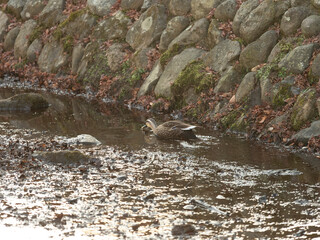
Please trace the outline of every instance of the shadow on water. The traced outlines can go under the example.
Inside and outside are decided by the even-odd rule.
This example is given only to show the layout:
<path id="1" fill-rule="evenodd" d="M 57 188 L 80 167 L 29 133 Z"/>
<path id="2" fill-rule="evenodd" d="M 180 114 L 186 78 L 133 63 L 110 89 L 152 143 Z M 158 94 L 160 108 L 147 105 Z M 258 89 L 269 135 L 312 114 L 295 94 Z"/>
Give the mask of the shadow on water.
<path id="1" fill-rule="evenodd" d="M 141 160 L 138 167 L 133 161 L 131 166 L 129 154 L 121 165 L 107 156 L 107 163 L 118 167 L 131 182 L 124 184 L 113 184 L 122 194 L 115 209 L 120 206 L 126 217 L 115 216 L 124 226 L 128 226 L 134 230 L 122 229 L 127 235 L 138 239 L 142 236 L 157 236 L 153 231 L 160 236 L 167 238 L 173 224 L 178 223 L 191 223 L 197 227 L 199 238 L 226 237 L 253 238 L 258 237 L 315 237 L 320 235 L 320 161 L 314 157 L 290 152 L 271 146 L 262 146 L 256 142 L 228 136 L 201 128 L 197 132 L 199 141 L 178 141 L 166 142 L 157 140 L 154 136 L 144 135 L 140 129 L 147 117 L 144 113 L 132 111 L 118 107 L 102 106 L 94 102 L 89 102 L 76 98 L 60 97 L 44 94 L 51 106 L 43 112 L 28 114 L 14 114 L 0 113 L 0 122 L 7 122 L 16 129 L 34 129 L 48 135 L 55 135 L 71 137 L 86 133 L 95 137 L 105 145 L 115 147 L 150 160 L 147 165 Z M 14 93 L 7 90 L 0 90 L 0 99 L 9 97 Z M 98 219 L 105 224 L 106 219 Z M 85 189 L 80 181 L 80 188 Z M 215 206 L 219 207 L 218 215 Z M 112 227 L 118 225 L 114 222 Z"/>

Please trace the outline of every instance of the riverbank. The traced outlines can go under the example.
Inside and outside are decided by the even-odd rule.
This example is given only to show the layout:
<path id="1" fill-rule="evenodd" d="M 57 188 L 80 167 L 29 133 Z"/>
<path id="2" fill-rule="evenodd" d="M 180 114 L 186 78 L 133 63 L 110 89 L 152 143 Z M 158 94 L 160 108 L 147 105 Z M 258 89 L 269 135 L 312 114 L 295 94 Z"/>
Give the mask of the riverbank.
<path id="1" fill-rule="evenodd" d="M 0 73 L 18 77 L 17 83 L 35 88 L 40 88 L 58 93 L 73 93 L 107 102 L 119 102 L 128 106 L 183 119 L 187 121 L 220 129 L 224 132 L 233 132 L 242 134 L 250 138 L 281 145 L 293 145 L 298 148 L 305 148 L 316 153 L 320 151 L 319 93 L 319 31 L 318 27 L 320 5 L 315 1 L 283 1 L 263 0 L 237 1 L 233 0 L 219 1 L 199 1 L 187 0 L 182 6 L 177 0 L 149 1 L 123 1 L 110 0 L 102 5 L 102 1 L 75 1 L 53 0 L 38 4 L 28 1 L 2 1 L 0 23 L 1 56 Z"/>

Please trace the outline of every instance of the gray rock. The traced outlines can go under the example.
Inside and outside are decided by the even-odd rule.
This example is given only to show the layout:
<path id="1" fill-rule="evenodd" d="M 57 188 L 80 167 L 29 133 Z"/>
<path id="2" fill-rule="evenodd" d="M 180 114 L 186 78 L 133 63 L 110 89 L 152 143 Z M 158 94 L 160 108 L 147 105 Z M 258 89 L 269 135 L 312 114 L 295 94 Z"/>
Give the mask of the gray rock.
<path id="1" fill-rule="evenodd" d="M 255 40 L 263 34 L 273 23 L 275 19 L 275 1 L 271 0 L 264 0 L 259 6 L 252 10 L 247 18 L 241 23 L 240 28 L 240 35 L 245 41 L 245 42 L 249 43 Z"/>
<path id="2" fill-rule="evenodd" d="M 168 48 L 170 48 L 176 44 L 180 46 L 187 46 L 198 43 L 199 42 L 205 39 L 206 39 L 208 30 L 209 23 L 207 19 L 203 18 L 199 20 L 198 20 L 191 25 L 187 28 L 177 37 L 170 43 Z"/>
<path id="3" fill-rule="evenodd" d="M 229 67 L 223 74 L 221 78 L 219 80 L 214 90 L 215 93 L 228 92 L 232 90 L 234 90 L 233 89 L 237 83 L 239 83 L 241 79 L 239 74 L 233 67 Z"/>
<path id="4" fill-rule="evenodd" d="M 294 7 L 287 10 L 283 16 L 281 20 L 280 29 L 282 34 L 283 34 L 286 36 L 296 33 L 297 29 L 301 26 L 302 21 L 308 16 L 309 12 L 309 10 L 305 7 L 301 6 L 299 7 Z"/>
<path id="5" fill-rule="evenodd" d="M 156 4 L 151 7 L 145 12 L 140 16 L 139 20 L 134 23 L 127 33 L 126 40 L 133 49 L 139 50 L 146 47 L 150 46 L 154 42 L 159 40 L 163 30 L 165 29 L 167 20 L 166 9 L 163 5 Z"/>
<path id="6" fill-rule="evenodd" d="M 318 109 L 318 115 L 320 115 L 320 99 L 319 97 L 316 101 L 317 111 Z"/>
<path id="7" fill-rule="evenodd" d="M 96 145 L 101 145 L 101 142 L 94 137 L 88 134 L 81 134 L 77 136 L 76 137 L 67 139 L 66 143 L 70 144 L 83 145 L 89 146 Z"/>
<path id="8" fill-rule="evenodd" d="M 217 20 L 213 19 L 212 19 L 208 28 L 207 40 L 207 44 L 210 49 L 211 49 L 217 45 L 219 43 L 225 39 L 222 36 L 222 32 L 219 28 L 219 24 Z"/>
<path id="9" fill-rule="evenodd" d="M 95 41 L 97 42 L 91 42 L 87 44 L 84 50 L 83 56 L 79 65 L 77 73 L 80 78 L 84 77 L 84 76 L 88 71 L 89 65 L 94 59 L 97 53 L 97 49 L 99 49 L 99 42 Z"/>
<path id="10" fill-rule="evenodd" d="M 148 47 L 150 48 L 144 48 L 134 53 L 133 58 L 132 58 L 134 66 L 138 69 L 147 69 L 149 60 L 149 56 L 148 55 L 152 48 Z"/>
<path id="11" fill-rule="evenodd" d="M 320 54 L 318 54 L 315 58 L 312 64 L 311 68 L 311 72 L 313 77 L 320 78 Z"/>
<path id="12" fill-rule="evenodd" d="M 35 20 L 28 20 L 22 25 L 18 35 L 15 42 L 14 47 L 14 55 L 16 59 L 20 58 L 25 58 L 27 53 L 28 48 L 30 43 L 28 38 L 33 31 L 37 24 Z"/>
<path id="13" fill-rule="evenodd" d="M 34 157 L 41 160 L 45 162 L 56 164 L 58 163 L 67 164 L 77 164 L 75 165 L 87 163 L 90 161 L 90 157 L 84 154 L 77 150 L 63 150 L 61 151 L 37 151 L 33 154 L 33 158 Z"/>
<path id="14" fill-rule="evenodd" d="M 122 9 L 126 10 L 133 9 L 137 10 L 141 8 L 143 4 L 144 0 L 122 0 L 120 6 Z"/>
<path id="15" fill-rule="evenodd" d="M 320 16 L 318 15 L 311 15 L 302 21 L 301 28 L 302 32 L 307 38 L 318 35 L 320 32 Z"/>
<path id="16" fill-rule="evenodd" d="M 25 4 L 26 4 L 27 0 L 9 0 L 7 4 L 7 10 L 15 15 L 15 16 L 19 18 L 20 16 L 20 14 L 23 9 Z"/>
<path id="17" fill-rule="evenodd" d="M 251 43 L 244 48 L 240 55 L 240 61 L 241 65 L 245 67 L 246 69 L 250 69 L 262 63 L 266 62 L 267 59 L 271 51 L 276 44 L 278 39 L 278 35 L 275 30 L 271 30 L 266 32 L 259 38 L 259 39 Z"/>
<path id="18" fill-rule="evenodd" d="M 109 14 L 111 10 L 112 6 L 116 4 L 117 0 L 88 0 L 87 2 L 87 6 L 92 13 L 97 15 L 100 16 L 105 16 Z"/>
<path id="19" fill-rule="evenodd" d="M 177 16 L 182 16 L 188 14 L 191 8 L 191 0 L 170 0 L 169 6 L 169 10 L 172 15 Z"/>
<path id="20" fill-rule="evenodd" d="M 27 58 L 28 62 L 34 62 L 36 61 L 38 56 L 39 56 L 42 49 L 43 44 L 42 44 L 41 40 L 37 39 L 35 39 L 30 45 L 27 51 Z"/>
<path id="21" fill-rule="evenodd" d="M 275 2 L 276 6 L 275 7 L 276 9 L 275 14 L 275 18 L 276 20 L 280 19 L 287 10 L 291 7 L 292 7 L 291 4 L 290 0 L 280 0 L 282 1 L 277 1 Z"/>
<path id="22" fill-rule="evenodd" d="M 310 1 L 300 0 L 291 0 L 291 6 L 293 7 L 302 6 L 306 6 L 310 4 Z"/>
<path id="23" fill-rule="evenodd" d="M 292 139 L 294 139 L 299 142 L 301 142 L 305 144 L 307 144 L 310 139 L 311 138 L 320 135 L 320 120 L 312 122 L 310 127 L 308 128 L 303 129 L 298 132 L 292 136 Z"/>
<path id="24" fill-rule="evenodd" d="M 226 39 L 215 46 L 204 58 L 204 63 L 208 66 L 209 66 L 215 71 L 222 73 L 227 67 L 231 65 L 237 60 L 239 56 L 241 51 L 241 47 L 239 42 Z"/>
<path id="25" fill-rule="evenodd" d="M 126 53 L 124 50 L 123 46 L 119 43 L 114 43 L 116 44 L 111 45 L 106 52 L 107 57 L 108 65 L 112 71 L 116 71 L 120 70 L 122 66 L 122 62 L 123 62 L 126 55 Z"/>
<path id="26" fill-rule="evenodd" d="M 5 13 L 1 11 L 0 12 L 0 41 L 1 43 L 4 39 L 7 29 L 9 23 L 9 19 Z"/>
<path id="27" fill-rule="evenodd" d="M 21 13 L 21 17 L 23 20 L 27 20 L 28 19 L 33 18 L 39 14 L 44 8 L 46 5 L 44 1 L 42 0 L 27 0 L 26 4 L 25 4 L 23 9 Z"/>
<path id="28" fill-rule="evenodd" d="M 7 99 L 4 99 L 0 100 L 0 110 L 3 111 L 19 111 L 26 112 L 47 108 L 49 105 L 47 101 L 42 95 L 35 93 L 24 93 L 22 94 L 18 94 L 11 97 Z"/>
<path id="29" fill-rule="evenodd" d="M 258 81 L 255 76 L 256 76 L 256 72 L 250 72 L 246 74 L 242 80 L 236 92 L 235 97 L 236 102 L 241 102 L 245 100 L 252 93 L 256 86 L 258 82 Z"/>
<path id="30" fill-rule="evenodd" d="M 183 16 L 179 16 L 172 18 L 167 24 L 167 26 L 161 35 L 159 47 L 159 49 L 162 53 L 163 52 L 167 49 L 171 41 L 177 37 L 189 24 L 189 20 L 187 17 Z"/>
<path id="31" fill-rule="evenodd" d="M 197 20 L 198 19 L 205 18 L 213 8 L 215 8 L 225 0 L 191 0 L 191 13 L 193 17 Z"/>
<path id="32" fill-rule="evenodd" d="M 149 94 L 153 90 L 157 83 L 160 77 L 163 72 L 162 65 L 161 67 L 160 61 L 157 61 L 149 75 L 145 80 L 141 87 L 140 88 L 138 93 L 138 97 Z"/>
<path id="33" fill-rule="evenodd" d="M 264 103 L 271 104 L 274 96 L 273 86 L 271 80 L 268 78 L 261 78 L 260 80 L 261 98 L 261 102 Z"/>
<path id="34" fill-rule="evenodd" d="M 158 3 L 159 4 L 160 4 L 160 0 L 144 0 L 143 4 L 141 8 L 142 11 L 144 11 L 151 7 L 153 5 Z"/>
<path id="35" fill-rule="evenodd" d="M 175 236 L 183 236 L 194 235 L 198 232 L 197 231 L 193 225 L 189 224 L 184 224 L 186 225 L 174 225 L 171 231 L 172 235 Z"/>
<path id="36" fill-rule="evenodd" d="M 316 8 L 319 9 L 320 9 L 320 0 L 311 0 L 312 5 Z"/>
<path id="37" fill-rule="evenodd" d="M 96 20 L 97 18 L 90 13 L 84 11 L 74 18 L 75 19 L 69 20 L 69 19 L 64 22 L 64 27 L 61 28 L 62 33 L 62 37 L 67 35 L 71 36 L 75 36 L 80 40 L 88 36 L 91 31 L 92 27 L 96 24 Z"/>
<path id="38" fill-rule="evenodd" d="M 15 41 L 20 31 L 20 26 L 18 26 L 14 28 L 9 31 L 6 36 L 4 40 L 4 50 L 9 51 L 13 49 L 14 47 Z"/>
<path id="39" fill-rule="evenodd" d="M 301 73 L 309 66 L 310 62 L 314 49 L 314 44 L 309 44 L 307 45 L 299 46 L 294 49 L 287 54 L 278 64 L 279 68 L 284 68 L 288 73 L 299 74 Z"/>
<path id="40" fill-rule="evenodd" d="M 41 71 L 52 73 L 58 72 L 59 71 L 61 67 L 65 66 L 68 62 L 68 54 L 65 53 L 62 44 L 56 41 L 52 41 L 45 44 L 38 59 L 38 64 Z"/>
<path id="41" fill-rule="evenodd" d="M 290 120 L 292 127 L 295 130 L 299 130 L 306 122 L 311 120 L 313 118 L 318 115 L 318 112 L 316 106 L 316 100 L 317 98 L 316 93 L 316 89 L 310 88 L 302 92 L 298 97 L 292 109 Z"/>
<path id="42" fill-rule="evenodd" d="M 237 11 L 237 4 L 236 0 L 226 0 L 220 4 L 216 9 L 214 13 L 214 17 L 219 20 L 224 21 L 233 20 Z"/>
<path id="43" fill-rule="evenodd" d="M 187 49 L 186 49 L 182 52 L 174 57 L 172 59 L 166 66 L 155 88 L 155 93 L 157 96 L 161 96 L 169 98 L 172 98 L 171 85 L 177 78 L 182 71 L 187 65 L 187 64 L 200 57 L 204 52 L 203 50 L 195 48 L 189 48 Z"/>
<path id="44" fill-rule="evenodd" d="M 63 16 L 62 17 L 62 12 L 65 6 L 65 0 L 49 0 L 48 4 L 45 7 L 41 12 L 39 16 L 39 21 L 43 24 L 47 26 L 53 26 L 57 24 L 58 22 L 62 20 Z"/>
<path id="45" fill-rule="evenodd" d="M 93 32 L 93 34 L 94 38 L 104 40 L 122 40 L 125 38 L 128 31 L 128 27 L 131 23 L 131 20 L 121 11 L 117 11 L 114 16 L 101 20 L 95 28 Z"/>
<path id="46" fill-rule="evenodd" d="M 258 7 L 259 5 L 259 0 L 248 0 L 244 2 L 243 2 L 238 10 L 239 11 L 237 11 L 232 23 L 233 32 L 237 35 L 239 36 L 240 34 L 240 27 L 242 23 L 243 22 L 247 19 L 251 11 Z"/>
<path id="47" fill-rule="evenodd" d="M 82 44 L 78 44 L 73 48 L 72 55 L 71 74 L 76 74 L 78 70 L 82 57 L 84 53 L 84 48 Z"/>

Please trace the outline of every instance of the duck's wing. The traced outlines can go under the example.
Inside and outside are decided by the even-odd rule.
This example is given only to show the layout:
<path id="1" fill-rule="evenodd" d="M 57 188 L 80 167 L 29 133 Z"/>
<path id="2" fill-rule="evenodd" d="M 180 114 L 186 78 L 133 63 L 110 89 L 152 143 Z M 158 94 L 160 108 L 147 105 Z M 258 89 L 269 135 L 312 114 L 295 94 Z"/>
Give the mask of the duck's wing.
<path id="1" fill-rule="evenodd" d="M 191 125 L 178 120 L 174 120 L 172 121 L 168 121 L 162 124 L 163 127 L 174 129 L 180 129 L 184 131 L 192 130 L 193 129 L 197 127 L 198 126 Z"/>

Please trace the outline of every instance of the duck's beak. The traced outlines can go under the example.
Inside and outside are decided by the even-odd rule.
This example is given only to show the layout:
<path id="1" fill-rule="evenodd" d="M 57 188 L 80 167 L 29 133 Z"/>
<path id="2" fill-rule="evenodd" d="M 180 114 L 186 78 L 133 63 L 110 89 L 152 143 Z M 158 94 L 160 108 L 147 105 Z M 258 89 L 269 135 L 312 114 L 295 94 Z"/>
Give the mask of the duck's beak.
<path id="1" fill-rule="evenodd" d="M 151 130 L 147 125 L 143 125 L 141 128 L 141 129 L 144 133 L 148 133 L 152 131 Z"/>

